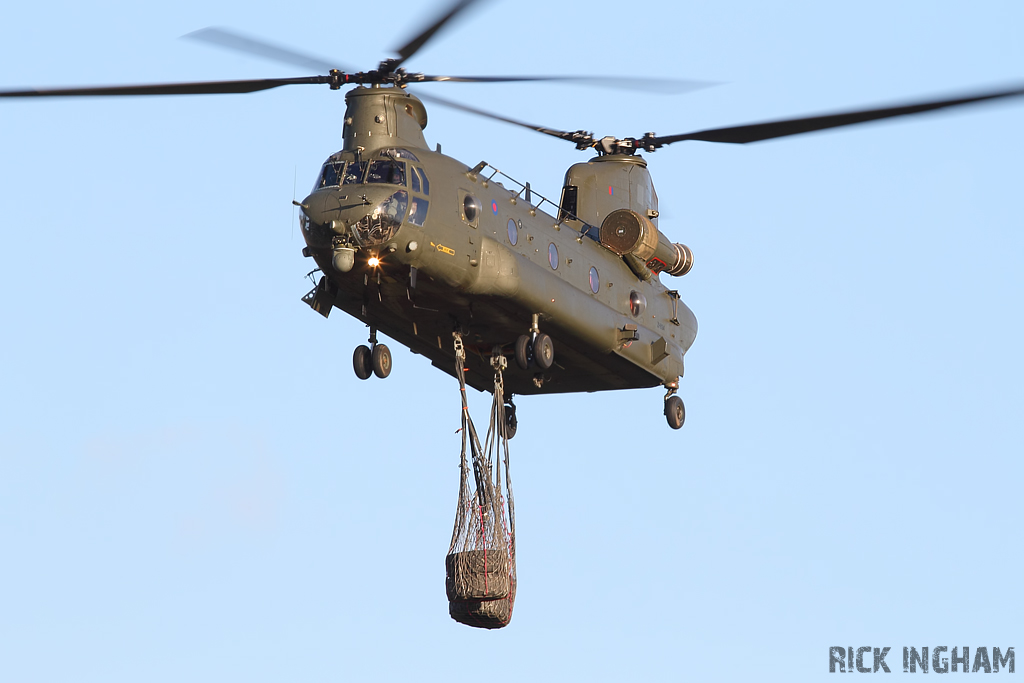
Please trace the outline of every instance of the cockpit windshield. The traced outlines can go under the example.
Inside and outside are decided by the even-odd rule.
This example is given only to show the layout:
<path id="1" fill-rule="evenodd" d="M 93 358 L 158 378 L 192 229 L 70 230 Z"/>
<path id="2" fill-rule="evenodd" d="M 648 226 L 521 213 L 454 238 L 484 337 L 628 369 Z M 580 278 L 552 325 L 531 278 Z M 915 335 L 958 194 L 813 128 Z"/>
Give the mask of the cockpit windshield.
<path id="1" fill-rule="evenodd" d="M 360 183 L 366 166 L 366 162 L 349 162 L 345 171 L 342 185 L 356 184 Z"/>
<path id="2" fill-rule="evenodd" d="M 388 159 L 386 160 L 377 160 L 370 162 L 369 169 L 367 173 L 366 183 L 381 183 L 405 186 L 406 182 L 405 177 L 405 162 Z"/>
<path id="3" fill-rule="evenodd" d="M 405 187 L 407 183 L 407 173 L 406 162 L 398 159 L 416 160 L 416 157 L 406 150 L 396 149 L 388 149 L 381 153 L 386 158 L 369 161 L 357 161 L 347 162 L 340 160 L 329 159 L 323 166 L 313 189 L 317 189 L 363 183 L 399 185 Z M 420 190 L 420 174 L 412 170 L 416 192 Z"/>
<path id="4" fill-rule="evenodd" d="M 329 161 L 323 167 L 314 188 L 315 189 L 340 185 L 339 179 L 342 173 L 345 163 L 341 161 L 337 161 L 333 162 Z"/>

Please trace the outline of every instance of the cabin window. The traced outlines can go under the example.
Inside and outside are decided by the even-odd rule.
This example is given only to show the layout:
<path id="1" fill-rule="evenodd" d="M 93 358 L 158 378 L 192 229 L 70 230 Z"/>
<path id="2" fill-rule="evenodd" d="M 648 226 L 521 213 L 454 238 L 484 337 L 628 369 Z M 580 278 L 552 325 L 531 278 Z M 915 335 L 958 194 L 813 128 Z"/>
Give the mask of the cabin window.
<path id="1" fill-rule="evenodd" d="M 428 202 L 426 199 L 413 196 L 410 201 L 409 216 L 408 220 L 412 224 L 422 227 L 424 224 L 428 208 Z"/>
<path id="2" fill-rule="evenodd" d="M 478 199 L 472 196 L 467 194 L 463 201 L 463 215 L 465 222 L 474 223 L 480 215 L 482 207 Z"/>
<path id="3" fill-rule="evenodd" d="M 405 186 L 405 162 L 390 160 L 371 161 L 367 173 L 366 183 L 380 183 Z"/>
<path id="4" fill-rule="evenodd" d="M 589 281 L 591 289 L 594 294 L 598 293 L 600 286 L 600 280 L 598 271 L 595 267 L 591 267 L 589 275 Z"/>
<path id="5" fill-rule="evenodd" d="M 633 317 L 638 317 L 645 311 L 647 303 L 646 298 L 642 293 L 635 291 L 631 291 L 630 295 L 629 304 L 630 312 Z"/>
<path id="6" fill-rule="evenodd" d="M 360 183 L 366 166 L 366 162 L 353 162 L 348 164 L 345 170 L 342 185 L 355 184 Z"/>
<path id="7" fill-rule="evenodd" d="M 559 258 L 557 246 L 553 243 L 551 243 L 548 250 L 549 264 L 553 270 L 557 270 L 559 262 Z"/>
<path id="8" fill-rule="evenodd" d="M 561 222 L 567 219 L 574 218 L 578 215 L 577 199 L 578 197 L 578 186 L 566 185 L 563 190 L 559 211 L 558 221 Z"/>
<path id="9" fill-rule="evenodd" d="M 508 238 L 511 245 L 516 246 L 518 239 L 518 227 L 514 219 L 509 219 L 507 226 Z"/>

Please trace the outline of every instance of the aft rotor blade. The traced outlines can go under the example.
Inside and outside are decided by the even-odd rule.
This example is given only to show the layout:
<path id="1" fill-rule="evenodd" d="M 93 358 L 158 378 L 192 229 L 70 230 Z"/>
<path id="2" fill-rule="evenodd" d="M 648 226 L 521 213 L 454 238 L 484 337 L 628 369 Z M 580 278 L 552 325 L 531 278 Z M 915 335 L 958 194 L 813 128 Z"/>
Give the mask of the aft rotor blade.
<path id="1" fill-rule="evenodd" d="M 208 27 L 181 36 L 182 38 L 200 41 L 231 50 L 241 52 L 271 60 L 327 73 L 332 69 L 348 72 L 354 71 L 324 58 L 301 53 L 295 50 L 270 43 L 264 40 L 242 35 L 236 32 L 217 27 Z"/>
<path id="2" fill-rule="evenodd" d="M 416 82 L 452 82 L 475 83 L 528 82 L 564 82 L 590 86 L 641 91 L 649 93 L 681 94 L 719 85 L 720 83 L 691 80 L 644 78 L 607 76 L 609 77 L 563 76 L 446 76 L 425 75 L 416 78 Z"/>
<path id="3" fill-rule="evenodd" d="M 524 122 L 463 104 L 433 95 L 427 95 L 417 90 L 415 94 L 417 98 L 477 115 L 516 125 L 531 130 L 569 141 L 575 142 L 582 131 L 575 133 L 548 128 Z"/>
<path id="4" fill-rule="evenodd" d="M 14 91 L 0 91 L 0 97 L 9 98 L 90 96 L 131 96 L 250 93 L 274 88 L 286 85 L 329 83 L 331 79 L 327 76 L 314 76 L 312 77 L 180 83 L 86 87 L 34 89 Z"/>
<path id="5" fill-rule="evenodd" d="M 954 98 L 922 102 L 890 107 L 853 111 L 833 114 L 713 129 L 672 136 L 657 136 L 648 139 L 654 148 L 680 141 L 689 140 L 742 144 L 890 118 L 920 113 L 968 104 L 1024 95 L 1024 86 L 1009 89 L 962 95 Z"/>
<path id="6" fill-rule="evenodd" d="M 441 16 L 432 24 L 423 30 L 402 47 L 398 48 L 397 52 L 401 58 L 396 62 L 395 67 L 411 57 L 444 26 L 454 18 L 479 0 L 457 0 L 446 13 Z"/>

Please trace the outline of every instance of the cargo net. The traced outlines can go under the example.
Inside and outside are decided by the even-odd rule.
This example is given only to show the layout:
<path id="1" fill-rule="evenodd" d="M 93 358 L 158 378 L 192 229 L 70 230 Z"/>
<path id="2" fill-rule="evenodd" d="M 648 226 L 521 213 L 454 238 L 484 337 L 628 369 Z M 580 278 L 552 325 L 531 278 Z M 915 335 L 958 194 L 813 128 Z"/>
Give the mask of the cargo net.
<path id="1" fill-rule="evenodd" d="M 461 337 L 455 333 L 456 366 L 462 401 L 462 441 L 459 500 L 452 538 L 446 561 L 446 587 L 450 616 L 456 621 L 474 627 L 492 629 L 505 627 L 511 620 L 516 589 L 514 504 L 510 477 L 508 440 L 506 434 L 502 371 L 506 365 L 504 355 L 496 354 L 492 360 L 495 371 L 495 383 L 489 424 L 483 449 L 468 410 L 464 372 L 465 356 Z M 467 460 L 467 443 L 470 451 Z"/>

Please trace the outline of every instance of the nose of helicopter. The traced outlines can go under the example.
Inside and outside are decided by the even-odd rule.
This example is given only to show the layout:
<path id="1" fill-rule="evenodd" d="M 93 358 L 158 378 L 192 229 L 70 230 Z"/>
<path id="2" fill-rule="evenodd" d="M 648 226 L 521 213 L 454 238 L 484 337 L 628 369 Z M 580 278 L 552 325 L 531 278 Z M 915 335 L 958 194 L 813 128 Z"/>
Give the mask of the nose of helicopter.
<path id="1" fill-rule="evenodd" d="M 329 225 L 331 221 L 339 219 L 339 198 L 336 192 L 328 191 L 315 191 L 301 201 L 301 210 L 311 222 L 318 225 Z"/>
<path id="2" fill-rule="evenodd" d="M 380 245 L 394 237 L 405 217 L 408 206 L 408 193 L 404 190 L 378 186 L 350 185 L 340 190 L 317 190 L 303 200 L 302 211 L 312 223 L 328 227 L 339 235 L 348 234 L 358 246 L 367 247 Z"/>

